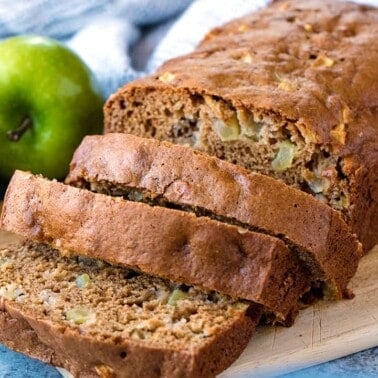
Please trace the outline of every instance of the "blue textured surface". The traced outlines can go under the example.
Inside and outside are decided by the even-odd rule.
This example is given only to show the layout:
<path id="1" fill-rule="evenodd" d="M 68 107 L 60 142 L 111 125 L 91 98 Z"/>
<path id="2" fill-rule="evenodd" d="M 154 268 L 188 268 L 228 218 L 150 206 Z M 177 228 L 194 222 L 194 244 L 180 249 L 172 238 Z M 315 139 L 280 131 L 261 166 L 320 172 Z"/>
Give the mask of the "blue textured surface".
<path id="1" fill-rule="evenodd" d="M 56 369 L 43 363 L 27 357 L 19 353 L 14 352 L 1 345 L 0 346 L 0 378 L 60 378 L 61 376 Z"/>
<path id="2" fill-rule="evenodd" d="M 309 378 L 322 377 L 326 378 L 331 377 L 345 377 L 368 378 L 378 377 L 378 347 L 371 349 L 306 369 L 282 376 L 281 378 L 299 378 L 304 377 Z M 60 378 L 61 376 L 56 369 L 47 365 L 14 352 L 0 345 L 0 378 Z"/>
<path id="3" fill-rule="evenodd" d="M 342 358 L 325 363 L 282 376 L 280 378 L 299 378 L 303 377 L 310 378 L 315 378 L 319 377 L 326 378 L 346 377 L 365 378 L 369 378 L 378 377 L 378 347 L 376 347 L 371 349 L 353 354 Z"/>

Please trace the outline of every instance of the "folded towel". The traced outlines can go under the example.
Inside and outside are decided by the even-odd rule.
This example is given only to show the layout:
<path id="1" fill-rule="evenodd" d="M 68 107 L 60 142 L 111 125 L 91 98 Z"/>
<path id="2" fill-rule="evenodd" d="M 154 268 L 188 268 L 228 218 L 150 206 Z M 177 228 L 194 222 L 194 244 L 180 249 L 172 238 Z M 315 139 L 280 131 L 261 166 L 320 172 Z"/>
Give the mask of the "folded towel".
<path id="1" fill-rule="evenodd" d="M 43 0 L 19 0 L 11 2 L 8 0 L 0 0 L 0 36 L 4 37 L 15 34 L 28 33 L 33 33 L 45 35 L 55 38 L 60 39 L 69 37 L 76 32 L 99 16 L 119 17 L 137 26 L 150 25 L 158 23 L 176 15 L 187 7 L 193 0 L 186 0 L 175 1 L 167 0 L 115 0 L 111 1 L 105 0 L 73 0 L 65 1 Z"/>
<path id="2" fill-rule="evenodd" d="M 219 0 L 197 0 L 176 20 L 161 23 L 149 31 L 142 34 L 134 18 L 121 18 L 120 16 L 105 14 L 98 16 L 74 35 L 67 43 L 74 50 L 86 61 L 99 80 L 105 96 L 109 95 L 123 84 L 153 71 L 164 61 L 172 57 L 188 52 L 193 49 L 203 36 L 211 27 L 222 24 L 226 21 L 263 6 L 268 3 L 268 0 L 234 0 L 231 9 L 226 6 L 219 6 Z M 148 17 L 145 20 L 145 25 L 152 23 Z M 187 6 L 190 1 L 186 1 L 181 4 Z M 165 19 L 172 15 L 171 11 Z M 141 3 L 151 3 L 145 0 Z M 153 54 L 150 53 L 158 46 Z M 182 2 L 170 2 L 175 4 Z"/>

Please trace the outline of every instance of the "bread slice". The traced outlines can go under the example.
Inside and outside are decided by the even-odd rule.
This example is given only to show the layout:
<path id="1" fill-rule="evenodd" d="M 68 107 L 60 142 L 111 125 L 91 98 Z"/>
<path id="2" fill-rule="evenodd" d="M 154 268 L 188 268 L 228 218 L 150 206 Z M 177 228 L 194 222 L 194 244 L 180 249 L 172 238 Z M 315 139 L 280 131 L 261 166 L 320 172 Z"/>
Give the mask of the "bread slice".
<path id="1" fill-rule="evenodd" d="M 78 377 L 213 377 L 233 362 L 246 346 L 261 315 L 260 307 L 212 292 L 204 292 L 194 287 L 179 287 L 168 281 L 109 265 L 100 261 L 73 256 L 64 258 L 56 251 L 43 245 L 25 244 L 0 250 L 0 341 L 9 347 L 50 364 L 65 368 Z"/>
<path id="2" fill-rule="evenodd" d="M 250 300 L 264 306 L 267 313 L 272 313 L 280 320 L 291 319 L 296 313 L 298 299 L 308 287 L 307 273 L 293 256 L 282 241 L 276 238 L 261 234 L 182 211 L 133 202 L 69 186 L 24 172 L 17 171 L 10 182 L 4 200 L 1 224 L 4 229 L 39 242 L 48 243 L 64 253 L 75 253 L 126 266 L 180 283 L 197 286 L 232 296 Z"/>
<path id="3" fill-rule="evenodd" d="M 270 177 L 255 173 L 216 158 L 205 155 L 187 147 L 125 134 L 110 133 L 103 136 L 87 136 L 75 152 L 66 183 L 99 192 L 127 198 L 137 198 L 156 204 L 188 209 L 200 215 L 204 215 L 245 228 L 280 237 L 290 246 L 294 253 L 299 255 L 312 273 L 312 282 L 326 282 L 325 291 L 327 295 L 338 298 L 342 297 L 349 281 L 356 271 L 361 253 L 360 244 L 337 212 L 305 193 L 288 186 Z"/>
<path id="4" fill-rule="evenodd" d="M 378 110 L 378 76 L 377 72 L 378 50 L 378 9 L 349 2 L 322 0 L 286 0 L 273 2 L 270 6 L 211 31 L 193 53 L 168 61 L 155 74 L 128 84 L 108 99 L 105 109 L 105 132 L 123 132 L 190 145 L 207 153 L 286 182 L 312 194 L 341 212 L 367 250 L 378 243 Z"/>

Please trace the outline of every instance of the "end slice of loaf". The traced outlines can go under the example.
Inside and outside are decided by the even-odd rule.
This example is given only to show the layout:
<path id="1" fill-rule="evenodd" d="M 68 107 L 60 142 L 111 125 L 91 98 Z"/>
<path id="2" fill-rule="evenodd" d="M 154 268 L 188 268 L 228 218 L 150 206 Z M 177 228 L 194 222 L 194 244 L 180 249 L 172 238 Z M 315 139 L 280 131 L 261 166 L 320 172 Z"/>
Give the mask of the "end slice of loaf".
<path id="1" fill-rule="evenodd" d="M 378 110 L 378 8 L 341 1 L 317 0 L 286 0 L 273 2 L 270 6 L 212 30 L 193 53 L 167 61 L 155 74 L 128 84 L 108 99 L 105 109 L 105 132 L 123 132 L 190 145 L 207 153 L 284 181 L 312 194 L 341 212 L 361 241 L 366 251 L 378 243 Z"/>
<path id="2" fill-rule="evenodd" d="M 42 245 L 28 244 L 0 250 L 0 342 L 15 350 L 56 366 L 64 367 L 77 377 L 213 377 L 233 362 L 239 355 L 247 344 L 260 316 L 260 308 L 255 305 L 211 292 L 203 292 L 193 287 L 187 287 L 182 291 L 170 282 L 106 264 L 100 261 L 85 259 L 75 256 L 63 257 L 56 251 Z"/>
<path id="3" fill-rule="evenodd" d="M 360 244 L 337 212 L 325 204 L 321 203 L 308 194 L 287 185 L 270 177 L 252 172 L 222 160 L 197 152 L 191 148 L 125 134 L 110 133 L 103 136 L 89 136 L 84 139 L 74 155 L 66 182 L 72 185 L 86 187 L 94 191 L 120 196 L 133 197 L 138 196 L 145 201 L 185 208 L 197 213 L 209 215 L 220 220 L 280 237 L 301 257 L 312 273 L 312 280 L 325 282 L 327 294 L 337 298 L 342 297 L 349 281 L 356 271 L 361 253 Z"/>
<path id="4" fill-rule="evenodd" d="M 35 176 L 29 173 L 17 171 L 9 184 L 4 200 L 1 222 L 2 228 L 38 242 L 48 243 L 64 253 L 74 253 L 104 260 L 111 263 L 132 267 L 141 271 L 178 282 L 197 286 L 261 304 L 281 321 L 292 317 L 296 310 L 298 299 L 308 287 L 307 273 L 293 256 L 282 241 L 276 238 L 261 234 L 182 211 L 128 201 L 121 198 L 99 194 Z"/>

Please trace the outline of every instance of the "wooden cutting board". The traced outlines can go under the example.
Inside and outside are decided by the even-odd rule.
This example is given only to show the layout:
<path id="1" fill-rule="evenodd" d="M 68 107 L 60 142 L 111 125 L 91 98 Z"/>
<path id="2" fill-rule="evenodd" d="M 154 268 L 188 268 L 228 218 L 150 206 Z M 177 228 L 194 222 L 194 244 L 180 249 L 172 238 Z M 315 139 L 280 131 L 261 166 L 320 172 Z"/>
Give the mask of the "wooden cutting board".
<path id="1" fill-rule="evenodd" d="M 378 345 L 378 245 L 361 260 L 358 271 L 349 287 L 354 291 L 355 299 L 335 302 L 328 302 L 322 301 L 313 306 L 301 311 L 294 325 L 290 328 L 277 327 L 273 328 L 265 327 L 260 327 L 244 352 L 240 357 L 221 377 L 226 378 L 246 376 L 248 373 L 254 376 L 265 376 L 281 374 L 297 370 L 328 361 Z"/>
<path id="2" fill-rule="evenodd" d="M 302 311 L 291 328 L 277 327 L 259 327 L 247 348 L 237 361 L 220 376 L 224 378 L 246 377 L 247 375 L 264 376 L 282 374 L 324 362 L 378 345 L 378 244 L 371 252 L 362 259 L 359 269 L 350 286 L 356 295 L 354 299 L 335 302 L 321 302 Z M 0 248 L 19 240 L 15 236 L 4 231 L 0 230 Z M 71 376 L 62 372 L 66 377 Z"/>

